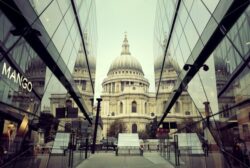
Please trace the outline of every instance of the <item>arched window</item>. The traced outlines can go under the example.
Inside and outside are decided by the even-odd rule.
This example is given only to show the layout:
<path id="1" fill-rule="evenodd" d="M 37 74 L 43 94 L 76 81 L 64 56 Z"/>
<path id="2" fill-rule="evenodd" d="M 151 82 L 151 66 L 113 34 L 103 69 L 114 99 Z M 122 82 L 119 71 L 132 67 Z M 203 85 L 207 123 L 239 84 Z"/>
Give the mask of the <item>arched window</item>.
<path id="1" fill-rule="evenodd" d="M 167 103 L 167 101 L 163 101 L 163 106 L 162 111 L 164 114 L 164 109 Z"/>
<path id="2" fill-rule="evenodd" d="M 147 104 L 146 101 L 144 107 L 145 105 L 144 109 L 145 107 L 145 114 L 147 114 Z"/>
<path id="3" fill-rule="evenodd" d="M 86 89 L 86 81 L 84 80 L 81 81 L 82 89 L 84 92 Z"/>
<path id="4" fill-rule="evenodd" d="M 132 124 L 132 133 L 137 133 L 137 124 Z"/>
<path id="5" fill-rule="evenodd" d="M 137 112 L 137 104 L 134 100 L 132 103 L 132 112 L 135 113 Z"/>
<path id="6" fill-rule="evenodd" d="M 124 103 L 120 102 L 120 111 L 121 115 L 123 112 L 123 104 Z"/>
<path id="7" fill-rule="evenodd" d="M 115 116 L 115 113 L 113 112 L 112 111 L 111 116 Z"/>
<path id="8" fill-rule="evenodd" d="M 177 101 L 176 100 L 175 107 L 175 112 L 178 113 L 180 112 L 180 103 Z"/>

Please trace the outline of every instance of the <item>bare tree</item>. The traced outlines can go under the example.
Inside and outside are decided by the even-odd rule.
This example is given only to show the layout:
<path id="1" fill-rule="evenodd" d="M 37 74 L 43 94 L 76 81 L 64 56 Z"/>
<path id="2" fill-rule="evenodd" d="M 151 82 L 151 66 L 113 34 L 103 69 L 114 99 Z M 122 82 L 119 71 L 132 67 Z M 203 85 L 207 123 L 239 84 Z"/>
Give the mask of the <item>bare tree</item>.
<path id="1" fill-rule="evenodd" d="M 124 122 L 120 120 L 116 120 L 112 123 L 111 124 L 108 132 L 108 136 L 110 137 L 114 137 L 118 138 L 118 134 L 121 133 L 122 133 L 126 132 L 127 128 Z"/>

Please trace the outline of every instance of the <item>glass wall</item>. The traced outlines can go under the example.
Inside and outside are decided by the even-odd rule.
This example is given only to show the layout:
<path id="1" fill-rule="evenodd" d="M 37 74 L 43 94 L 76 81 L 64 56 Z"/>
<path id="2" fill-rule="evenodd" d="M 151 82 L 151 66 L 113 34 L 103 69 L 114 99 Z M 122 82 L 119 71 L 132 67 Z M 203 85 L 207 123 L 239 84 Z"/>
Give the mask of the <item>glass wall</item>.
<path id="1" fill-rule="evenodd" d="M 7 163 L 13 164 L 16 160 L 32 167 L 43 164 L 48 165 L 50 151 L 53 145 L 57 130 L 64 131 L 66 122 L 71 122 L 70 118 L 64 120 L 56 118 L 56 108 L 66 106 L 65 101 L 69 99 L 73 100 L 73 107 L 78 108 L 79 118 L 81 121 L 85 118 L 82 113 L 90 114 L 92 105 L 89 98 L 94 96 L 95 66 L 95 62 L 97 43 L 95 1 L 90 0 L 84 1 L 75 1 L 72 5 L 71 1 L 51 0 L 40 1 L 36 0 L 24 1 L 0 2 L 0 67 L 1 71 L 0 78 L 0 146 L 1 148 L 0 165 Z M 86 138 L 74 133 L 78 150 L 72 155 L 76 155 L 76 160 L 85 159 L 79 147 L 81 140 L 85 141 Z M 75 7 L 78 18 L 79 24 L 76 19 L 73 5 Z M 24 157 L 34 158 L 34 160 L 25 161 Z M 69 154 L 67 150 L 62 157 L 66 158 Z M 23 29 L 19 28 L 24 25 Z"/>
<path id="2" fill-rule="evenodd" d="M 239 6 L 245 6 L 244 10 L 239 8 L 232 11 L 228 12 L 236 4 L 231 1 L 207 1 L 201 0 L 181 1 L 178 7 L 178 1 L 167 1 L 159 0 L 157 7 L 155 27 L 154 53 L 155 57 L 155 78 L 157 93 L 157 102 L 164 105 L 159 110 L 160 116 L 167 112 L 167 115 L 160 127 L 167 129 L 169 133 L 165 140 L 161 140 L 161 155 L 175 164 L 187 167 L 194 167 L 198 165 L 221 167 L 248 167 L 250 146 L 249 135 L 249 86 L 249 57 L 250 47 L 249 43 L 250 39 L 248 31 L 250 26 L 249 17 L 249 8 L 248 3 L 243 3 Z M 208 47 L 210 40 L 216 41 L 215 33 L 219 28 L 222 33 L 223 37 L 216 47 L 211 45 Z M 224 28 L 231 22 L 227 19 L 239 12 L 239 10 L 241 14 L 229 29 Z M 166 123 L 174 122 L 178 123 L 176 128 L 166 127 Z M 201 65 L 199 61 L 201 57 L 208 57 Z M 202 51 L 212 50 L 207 54 Z M 176 10 L 177 12 L 176 18 L 174 18 Z M 189 75 L 195 71 L 194 75 Z M 173 32 L 170 31 L 173 26 Z M 196 67 L 202 67 L 195 70 Z M 181 95 L 177 93 L 181 91 Z"/>

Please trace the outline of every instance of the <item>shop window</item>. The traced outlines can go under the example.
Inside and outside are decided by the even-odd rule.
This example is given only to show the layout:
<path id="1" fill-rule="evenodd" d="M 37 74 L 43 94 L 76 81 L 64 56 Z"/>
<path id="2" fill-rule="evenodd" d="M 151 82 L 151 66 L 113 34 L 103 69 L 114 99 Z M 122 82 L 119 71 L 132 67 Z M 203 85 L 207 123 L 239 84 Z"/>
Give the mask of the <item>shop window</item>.
<path id="1" fill-rule="evenodd" d="M 250 135 L 249 132 L 249 128 L 248 124 L 244 124 L 242 125 L 243 135 L 245 139 L 246 139 L 250 138 L 249 135 Z"/>
<path id="2" fill-rule="evenodd" d="M 176 122 L 170 122 L 170 129 L 177 129 L 177 125 Z"/>

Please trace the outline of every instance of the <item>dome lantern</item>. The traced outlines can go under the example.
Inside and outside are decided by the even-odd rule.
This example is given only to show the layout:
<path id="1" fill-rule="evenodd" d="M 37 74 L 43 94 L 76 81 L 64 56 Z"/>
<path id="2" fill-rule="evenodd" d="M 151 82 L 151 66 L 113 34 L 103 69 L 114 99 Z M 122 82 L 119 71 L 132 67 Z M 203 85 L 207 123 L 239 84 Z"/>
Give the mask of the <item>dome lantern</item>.
<path id="1" fill-rule="evenodd" d="M 123 41 L 122 50 L 121 55 L 130 55 L 131 54 L 129 50 L 129 46 L 127 38 L 127 34 L 125 32 L 125 37 Z"/>
<path id="2" fill-rule="evenodd" d="M 125 37 L 123 41 L 122 50 L 121 55 L 116 58 L 112 63 L 109 69 L 108 74 L 109 74 L 114 71 L 121 70 L 129 70 L 136 71 L 144 75 L 141 64 L 139 62 L 136 58 L 132 56 L 129 50 L 129 46 L 127 36 L 125 33 Z"/>

